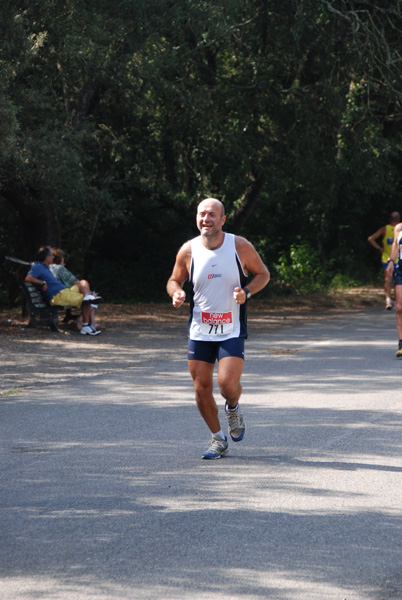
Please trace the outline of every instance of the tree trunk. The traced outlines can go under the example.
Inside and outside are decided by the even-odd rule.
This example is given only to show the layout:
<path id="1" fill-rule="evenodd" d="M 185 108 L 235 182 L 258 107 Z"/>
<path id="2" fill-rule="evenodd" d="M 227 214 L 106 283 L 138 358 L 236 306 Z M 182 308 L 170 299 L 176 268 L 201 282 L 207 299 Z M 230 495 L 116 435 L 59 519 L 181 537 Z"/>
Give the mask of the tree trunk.
<path id="1" fill-rule="evenodd" d="M 265 182 L 265 175 L 262 171 L 252 182 L 246 191 L 242 199 L 241 203 L 237 208 L 232 216 L 233 226 L 237 230 L 241 225 L 245 223 L 252 213 L 258 201 Z"/>

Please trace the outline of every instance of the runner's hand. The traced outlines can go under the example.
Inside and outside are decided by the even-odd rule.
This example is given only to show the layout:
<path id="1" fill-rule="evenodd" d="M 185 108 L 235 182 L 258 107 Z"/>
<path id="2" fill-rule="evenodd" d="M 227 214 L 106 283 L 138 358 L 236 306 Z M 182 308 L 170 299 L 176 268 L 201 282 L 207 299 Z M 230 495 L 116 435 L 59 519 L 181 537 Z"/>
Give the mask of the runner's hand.
<path id="1" fill-rule="evenodd" d="M 185 290 L 179 290 L 174 293 L 172 297 L 172 301 L 174 308 L 178 308 L 181 307 L 185 300 L 186 295 L 184 291 Z"/>
<path id="2" fill-rule="evenodd" d="M 233 296 L 236 303 L 239 304 L 244 304 L 246 300 L 246 293 L 243 288 L 239 287 L 235 287 L 234 290 Z"/>
<path id="3" fill-rule="evenodd" d="M 393 261 L 389 261 L 388 264 L 388 266 L 386 268 L 387 273 L 390 275 L 392 275 L 394 271 L 394 268 L 395 266 Z"/>

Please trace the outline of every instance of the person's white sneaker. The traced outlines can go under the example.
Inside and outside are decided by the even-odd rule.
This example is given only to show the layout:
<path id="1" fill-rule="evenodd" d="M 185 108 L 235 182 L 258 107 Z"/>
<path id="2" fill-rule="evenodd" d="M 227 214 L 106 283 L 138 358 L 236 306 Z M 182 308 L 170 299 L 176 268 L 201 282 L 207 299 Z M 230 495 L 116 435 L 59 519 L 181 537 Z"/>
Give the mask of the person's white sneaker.
<path id="1" fill-rule="evenodd" d="M 83 335 L 90 335 L 95 336 L 100 334 L 101 332 L 101 330 L 97 330 L 93 327 L 90 325 L 86 325 L 81 328 L 80 333 Z"/>

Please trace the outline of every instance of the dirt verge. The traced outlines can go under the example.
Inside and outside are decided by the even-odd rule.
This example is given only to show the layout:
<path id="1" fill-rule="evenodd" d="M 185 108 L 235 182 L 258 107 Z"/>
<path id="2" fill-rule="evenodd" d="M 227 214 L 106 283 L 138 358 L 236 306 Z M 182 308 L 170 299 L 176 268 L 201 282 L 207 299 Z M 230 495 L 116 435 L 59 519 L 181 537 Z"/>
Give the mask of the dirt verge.
<path id="1" fill-rule="evenodd" d="M 258 328 L 262 327 L 265 332 L 283 325 L 293 325 L 307 320 L 316 319 L 350 310 L 360 310 L 370 307 L 383 305 L 383 291 L 379 288 L 354 288 L 350 290 L 328 294 L 300 296 L 284 296 L 261 301 L 256 297 L 249 304 L 249 325 L 258 324 Z M 98 311 L 99 326 L 104 330 L 136 327 L 145 323 L 166 323 L 171 325 L 185 323 L 188 318 L 188 306 L 184 305 L 182 309 L 175 311 L 170 303 L 162 304 L 151 304 L 114 305 L 108 304 L 101 305 Z M 48 328 L 40 327 L 33 330 L 25 329 L 29 318 L 23 317 L 20 310 L 0 310 L 0 345 L 4 344 L 3 336 L 10 338 L 20 338 L 34 331 L 39 340 L 44 334 L 48 335 Z M 63 333 L 75 333 L 74 326 L 61 324 L 60 328 Z"/>
<path id="2" fill-rule="evenodd" d="M 94 337 L 80 335 L 73 324 L 61 324 L 59 333 L 51 331 L 48 327 L 27 328 L 28 318 L 22 316 L 20 310 L 0 310 L 0 352 L 1 362 L 0 397 L 4 399 L 15 390 L 27 389 L 32 386 L 55 384 L 72 378 L 91 377 L 131 369 L 146 368 L 163 353 L 171 355 L 173 360 L 181 360 L 186 343 L 188 306 L 176 311 L 170 303 L 162 304 L 102 305 L 98 311 L 98 319 L 102 334 Z M 383 305 L 383 291 L 376 288 L 357 288 L 348 291 L 325 295 L 277 298 L 261 301 L 254 297 L 249 305 L 249 329 L 250 337 L 278 329 L 330 317 L 348 311 L 356 311 Z"/>

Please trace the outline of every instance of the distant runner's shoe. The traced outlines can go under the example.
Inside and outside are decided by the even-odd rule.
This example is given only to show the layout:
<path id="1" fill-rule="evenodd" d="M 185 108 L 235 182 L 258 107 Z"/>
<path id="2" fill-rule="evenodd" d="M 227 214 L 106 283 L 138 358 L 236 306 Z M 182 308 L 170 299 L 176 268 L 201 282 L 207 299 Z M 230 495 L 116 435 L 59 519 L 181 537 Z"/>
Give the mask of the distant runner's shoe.
<path id="1" fill-rule="evenodd" d="M 207 451 L 202 455 L 202 459 L 214 460 L 219 459 L 227 454 L 228 450 L 228 444 L 226 435 L 224 440 L 219 436 L 212 436 L 210 444 Z"/>
<path id="2" fill-rule="evenodd" d="M 396 353 L 396 357 L 398 358 L 402 358 L 402 346 L 400 346 Z"/>
<path id="3" fill-rule="evenodd" d="M 386 310 L 392 310 L 393 306 L 393 303 L 391 299 L 390 298 L 386 298 Z"/>
<path id="4" fill-rule="evenodd" d="M 238 442 L 242 440 L 244 436 L 245 432 L 245 426 L 244 419 L 238 403 L 236 410 L 232 412 L 228 411 L 228 405 L 226 404 L 225 408 L 228 425 L 229 432 L 230 436 L 234 442 Z"/>

